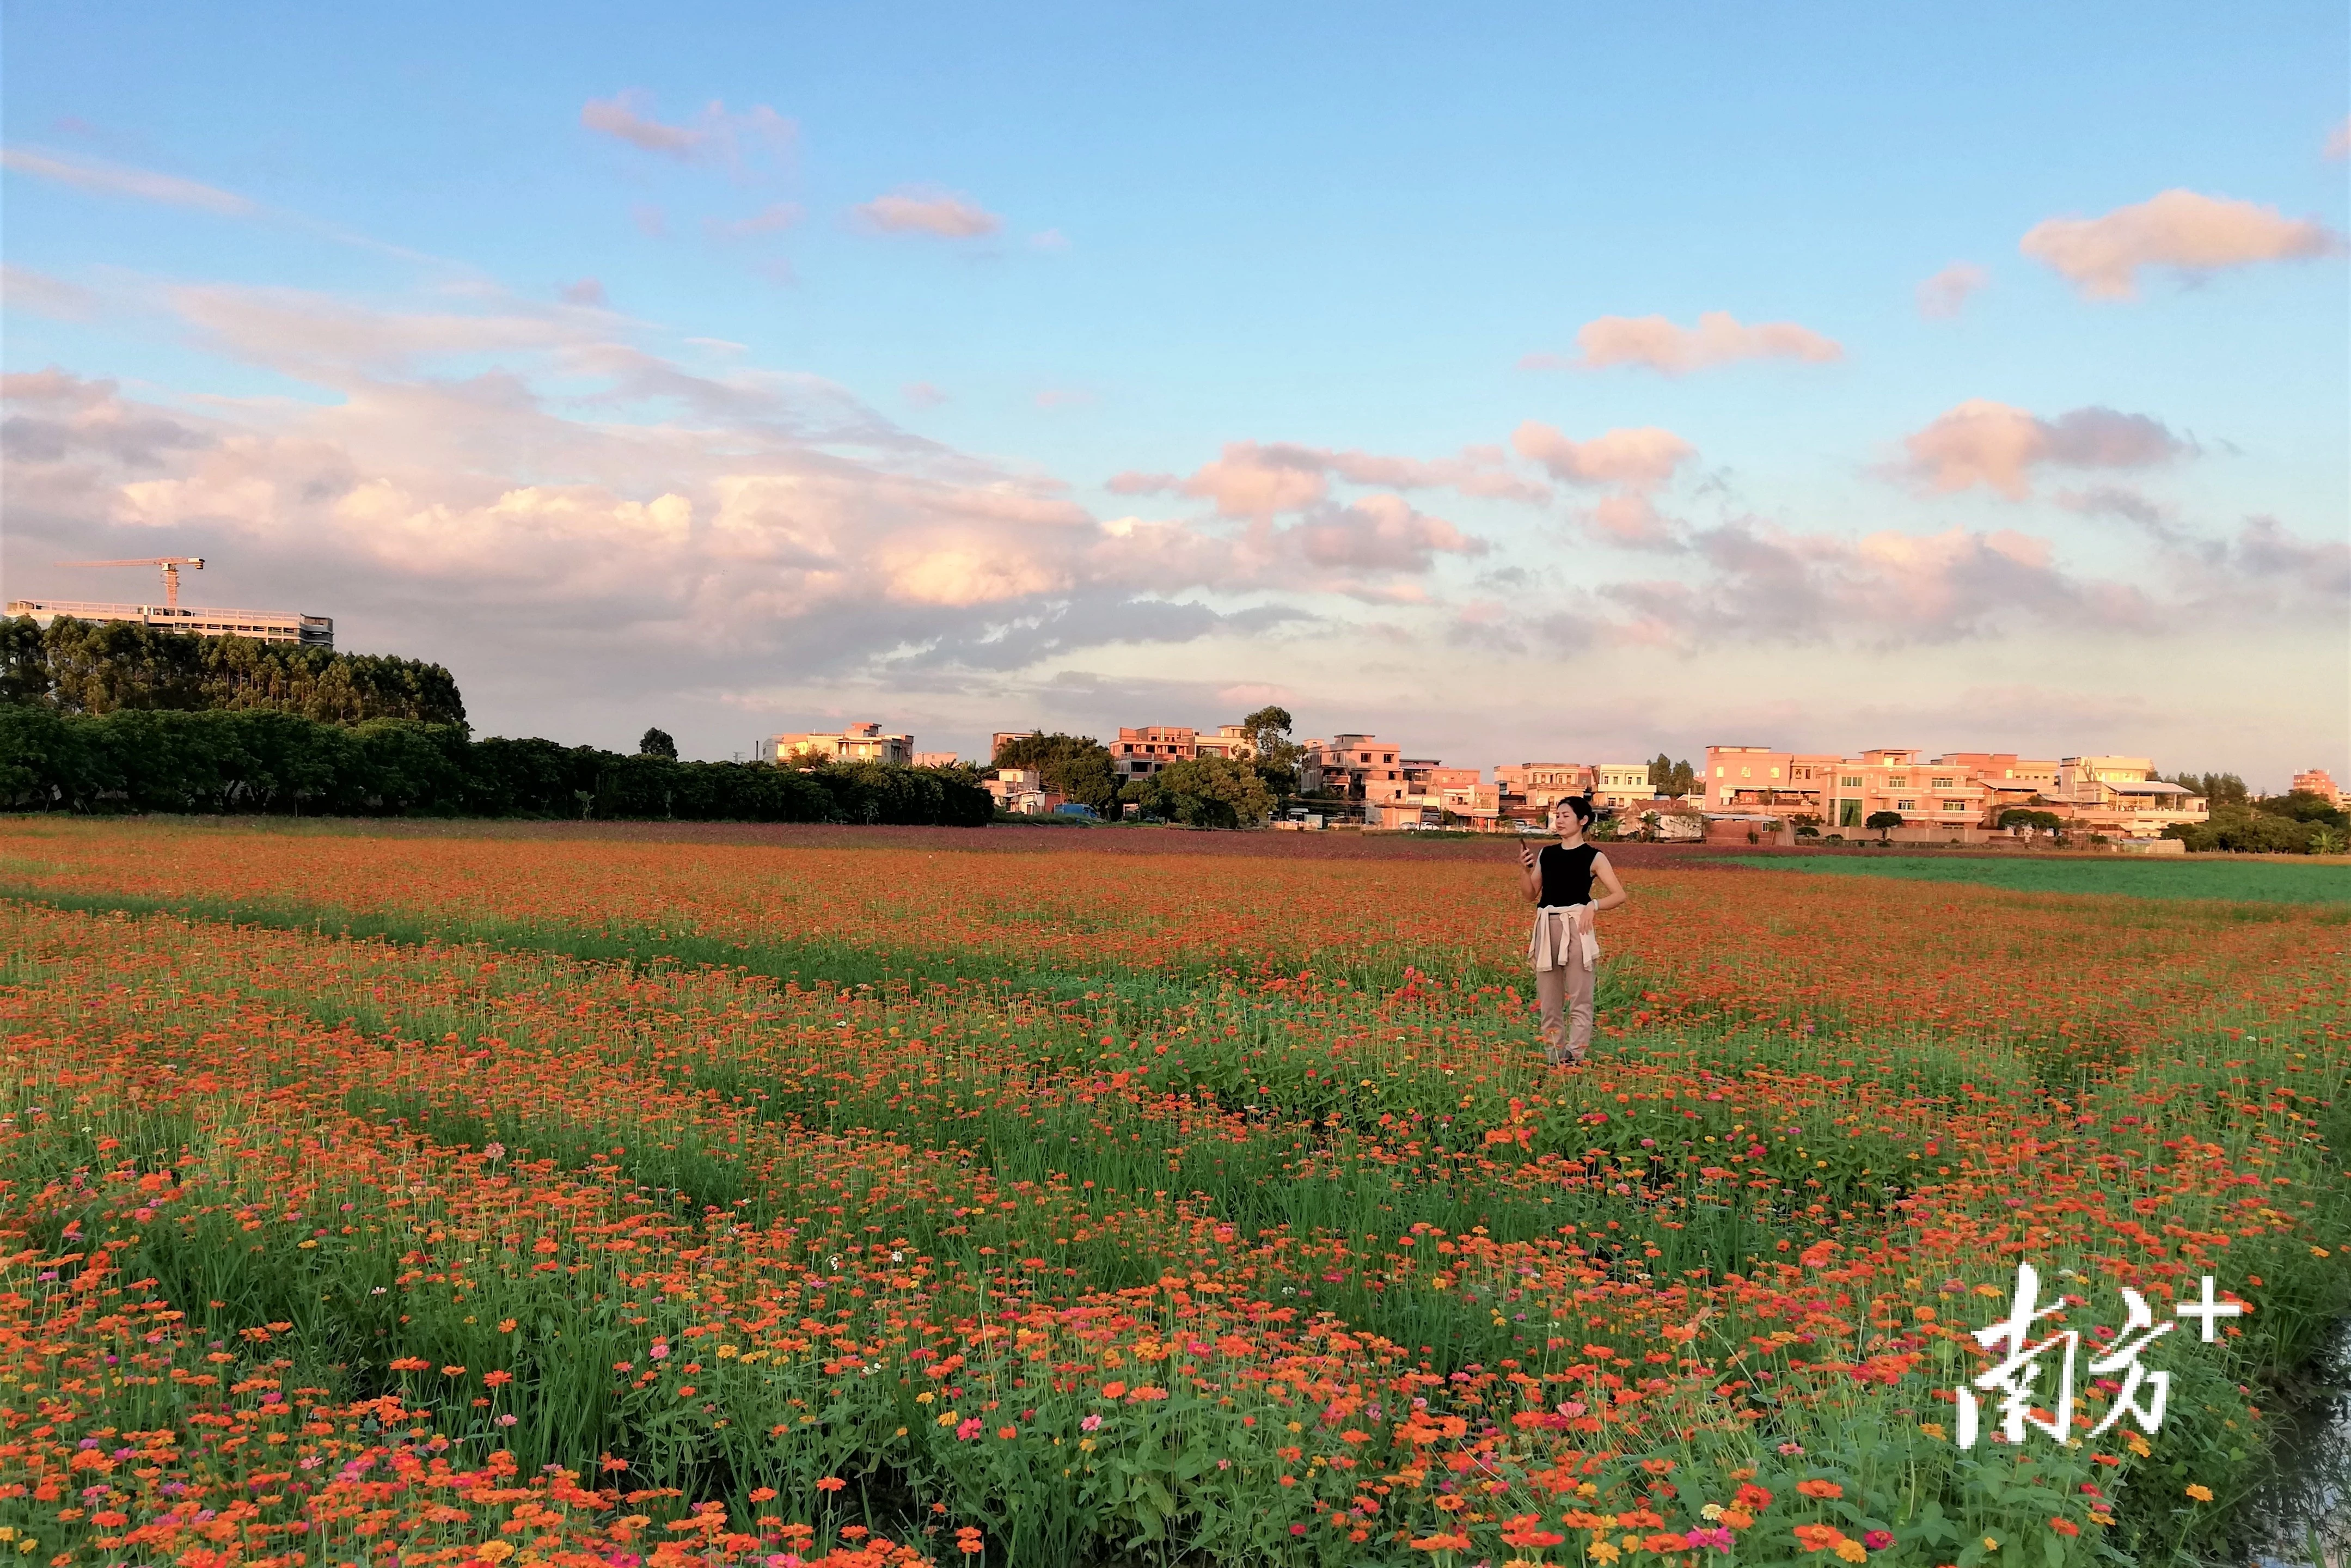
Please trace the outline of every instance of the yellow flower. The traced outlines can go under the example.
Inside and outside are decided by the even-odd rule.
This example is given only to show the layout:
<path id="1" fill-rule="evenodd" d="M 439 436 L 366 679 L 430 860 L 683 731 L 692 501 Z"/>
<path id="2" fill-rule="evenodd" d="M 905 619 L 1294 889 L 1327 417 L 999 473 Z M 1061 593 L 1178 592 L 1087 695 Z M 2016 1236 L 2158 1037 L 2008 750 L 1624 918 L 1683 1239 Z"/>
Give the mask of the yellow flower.
<path id="1" fill-rule="evenodd" d="M 1946 1428 L 1939 1423 L 1920 1423 L 1919 1429 L 1922 1434 L 1939 1441 L 1946 1437 Z"/>
<path id="2" fill-rule="evenodd" d="M 1593 1560 L 1604 1563 L 1614 1563 L 1620 1555 L 1619 1550 L 1615 1545 L 1604 1542 L 1593 1543 L 1587 1550 L 1587 1553 Z"/>
<path id="3" fill-rule="evenodd" d="M 2136 1432 L 2126 1432 L 2125 1438 L 2126 1445 L 2137 1457 L 2145 1458 L 2151 1456 L 2151 1447 L 2142 1436 Z"/>
<path id="4" fill-rule="evenodd" d="M 1865 1563 L 1868 1557 L 1867 1548 L 1859 1542 L 1847 1538 L 1838 1542 L 1834 1553 L 1844 1562 L 1857 1563 Z"/>
<path id="5" fill-rule="evenodd" d="M 481 1560 L 494 1563 L 501 1562 L 514 1554 L 515 1549 L 511 1544 L 503 1541 L 490 1541 L 474 1549 L 474 1555 Z"/>
<path id="6" fill-rule="evenodd" d="M 2199 1483 L 2191 1483 L 2186 1487 L 2186 1495 L 2198 1502 L 2207 1502 L 2211 1500 L 2214 1495 L 2210 1489 Z"/>
<path id="7" fill-rule="evenodd" d="M 929 1391 L 925 1390 L 915 1395 L 915 1402 L 919 1404 L 927 1405 L 934 1401 L 935 1396 Z"/>
<path id="8" fill-rule="evenodd" d="M 1996 1550 L 1999 1543 L 1996 1538 L 1987 1534 L 1982 1540 L 1982 1544 L 1987 1551 Z"/>

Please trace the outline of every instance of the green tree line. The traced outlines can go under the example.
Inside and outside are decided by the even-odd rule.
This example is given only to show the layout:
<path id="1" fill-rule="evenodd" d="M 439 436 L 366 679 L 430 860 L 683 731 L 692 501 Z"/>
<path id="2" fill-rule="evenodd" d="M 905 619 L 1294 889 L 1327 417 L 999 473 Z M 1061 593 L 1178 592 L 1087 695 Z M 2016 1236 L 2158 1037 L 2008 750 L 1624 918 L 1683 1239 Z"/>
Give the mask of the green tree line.
<path id="1" fill-rule="evenodd" d="M 45 629 L 28 616 L 0 618 L 0 701 L 41 706 L 63 714 L 98 716 L 133 710 L 274 712 L 343 725 L 391 718 L 463 727 L 466 716 L 455 680 L 442 665 L 392 656 L 342 653 L 327 648 L 168 631 L 126 621 L 89 622 L 60 615 Z"/>
<path id="2" fill-rule="evenodd" d="M 985 825 L 992 802 L 967 771 L 866 763 L 789 767 L 621 754 L 539 739 L 472 738 L 461 726 L 383 717 L 343 727 L 273 710 L 120 709 L 93 716 L 20 703 L 0 705 L 0 810 L 90 812 L 140 811 L 372 816 L 402 815 Z"/>

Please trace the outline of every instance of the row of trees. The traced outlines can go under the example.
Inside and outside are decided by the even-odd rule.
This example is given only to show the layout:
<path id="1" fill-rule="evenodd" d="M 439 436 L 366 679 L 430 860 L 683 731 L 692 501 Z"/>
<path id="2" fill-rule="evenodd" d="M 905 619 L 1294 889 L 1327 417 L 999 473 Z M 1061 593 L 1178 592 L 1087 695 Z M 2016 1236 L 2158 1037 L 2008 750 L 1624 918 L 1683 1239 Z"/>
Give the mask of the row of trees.
<path id="1" fill-rule="evenodd" d="M 784 768 L 764 763 L 698 762 L 643 752 L 632 756 L 538 739 L 472 739 L 462 726 L 387 717 L 339 726 L 273 710 L 119 709 L 99 716 L 68 714 L 34 703 L 0 704 L 0 810 L 510 817 L 985 825 L 992 814 L 990 799 L 967 771 L 860 763 Z"/>
<path id="2" fill-rule="evenodd" d="M 45 629 L 28 616 L 0 618 L 0 702 L 34 705 L 67 714 L 95 716 L 133 710 L 277 712 L 343 725 L 392 717 L 461 727 L 466 719 L 455 677 L 441 665 L 397 657 L 343 653 L 327 648 L 174 632 L 126 621 L 88 622 L 59 615 Z"/>
<path id="3" fill-rule="evenodd" d="M 2165 836 L 2181 840 L 2190 852 L 2339 853 L 2351 846 L 2351 815 L 2323 797 L 2301 791 L 2273 797 L 2249 798 L 2240 780 L 2233 799 L 2208 792 L 2209 817 L 2205 822 L 2176 825 L 2165 830 Z M 2184 775 L 2178 781 L 2187 785 L 2190 780 Z"/>
<path id="4" fill-rule="evenodd" d="M 1674 797 L 1687 796 L 1698 791 L 1699 785 L 1698 772 L 1687 760 L 1674 761 L 1662 752 L 1648 764 L 1648 782 L 1656 792 Z"/>

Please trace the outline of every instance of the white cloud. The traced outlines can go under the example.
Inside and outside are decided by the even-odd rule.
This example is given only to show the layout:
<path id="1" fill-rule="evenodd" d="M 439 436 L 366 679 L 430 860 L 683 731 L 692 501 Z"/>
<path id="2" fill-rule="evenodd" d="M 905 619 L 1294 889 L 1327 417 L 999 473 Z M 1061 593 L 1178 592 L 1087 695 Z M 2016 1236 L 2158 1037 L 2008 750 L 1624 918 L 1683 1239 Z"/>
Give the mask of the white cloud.
<path id="1" fill-rule="evenodd" d="M 231 216 L 247 216 L 257 211 L 256 204 L 242 195 L 187 179 L 147 170 L 16 147 L 0 148 L 0 167 L 85 190 Z"/>
<path id="2" fill-rule="evenodd" d="M 1949 319 L 1959 315 L 1969 298 L 1989 284 L 1989 274 L 1983 267 L 1968 262 L 1954 262 L 1917 285 L 1917 304 L 1920 315 L 1932 319 Z"/>

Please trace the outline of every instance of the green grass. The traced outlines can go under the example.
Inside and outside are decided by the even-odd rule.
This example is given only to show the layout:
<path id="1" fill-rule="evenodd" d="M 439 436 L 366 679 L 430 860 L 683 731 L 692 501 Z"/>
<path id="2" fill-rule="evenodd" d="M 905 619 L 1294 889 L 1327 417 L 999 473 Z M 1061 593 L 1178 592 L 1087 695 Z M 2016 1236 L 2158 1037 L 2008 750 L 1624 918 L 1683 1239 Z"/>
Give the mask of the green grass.
<path id="1" fill-rule="evenodd" d="M 2022 858 L 1836 855 L 1780 857 L 1750 862 L 1762 869 L 1923 881 L 1970 883 L 2020 892 L 2121 895 L 2152 899 L 2200 900 L 2318 904 L 2351 904 L 2351 867 L 2329 863 L 2297 863 L 2226 857 L 2161 861 L 2044 856 Z"/>

